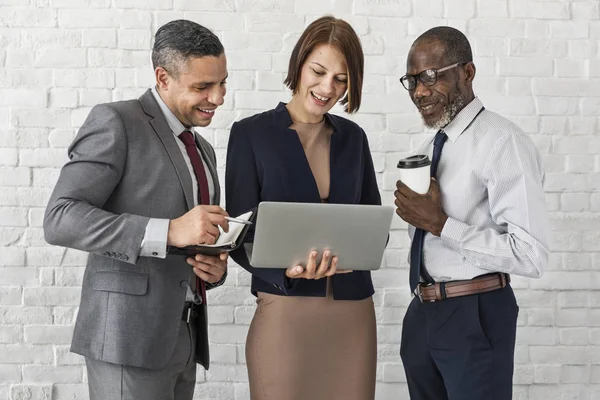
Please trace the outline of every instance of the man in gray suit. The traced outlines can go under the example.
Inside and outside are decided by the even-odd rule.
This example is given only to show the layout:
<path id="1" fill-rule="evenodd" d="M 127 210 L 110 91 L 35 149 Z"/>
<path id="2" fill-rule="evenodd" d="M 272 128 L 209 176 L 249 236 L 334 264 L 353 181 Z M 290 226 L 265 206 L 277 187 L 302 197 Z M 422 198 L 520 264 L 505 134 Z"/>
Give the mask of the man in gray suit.
<path id="1" fill-rule="evenodd" d="M 45 238 L 48 243 L 90 252 L 83 280 L 81 302 L 73 337 L 71 350 L 86 357 L 91 399 L 142 399 L 147 400 L 192 399 L 196 374 L 196 361 L 208 369 L 209 363 L 205 290 L 221 285 L 226 277 L 227 254 L 214 257 L 198 255 L 194 258 L 167 254 L 167 246 L 181 247 L 200 243 L 213 244 L 219 233 L 218 225 L 227 230 L 226 212 L 219 206 L 220 195 L 214 150 L 207 141 L 193 131 L 192 127 L 209 125 L 217 107 L 223 104 L 227 71 L 223 46 L 217 37 L 206 28 L 190 21 L 179 20 L 168 23 L 157 30 L 152 56 L 157 84 L 138 99 L 99 105 L 93 108 L 68 150 L 69 160 L 63 168 L 47 208 L 44 223 Z"/>

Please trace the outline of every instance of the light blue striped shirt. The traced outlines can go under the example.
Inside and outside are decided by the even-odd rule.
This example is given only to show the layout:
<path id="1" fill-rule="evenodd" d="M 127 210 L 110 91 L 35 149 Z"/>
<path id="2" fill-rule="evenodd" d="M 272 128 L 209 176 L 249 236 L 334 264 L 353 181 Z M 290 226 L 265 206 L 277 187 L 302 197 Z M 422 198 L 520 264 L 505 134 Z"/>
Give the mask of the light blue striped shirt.
<path id="1" fill-rule="evenodd" d="M 449 137 L 443 148 L 436 176 L 441 188 L 442 208 L 448 218 L 439 238 L 427 232 L 424 240 L 423 261 L 426 268 L 435 281 L 461 280 L 492 272 L 501 272 L 532 277 L 540 277 L 547 263 L 549 222 L 543 187 L 544 173 L 540 154 L 531 139 L 515 124 L 493 112 L 484 110 L 477 116 L 484 104 L 476 97 L 443 129 Z M 433 138 L 423 144 L 418 153 L 432 156 Z M 413 236 L 415 227 L 409 226 L 409 236 Z"/>

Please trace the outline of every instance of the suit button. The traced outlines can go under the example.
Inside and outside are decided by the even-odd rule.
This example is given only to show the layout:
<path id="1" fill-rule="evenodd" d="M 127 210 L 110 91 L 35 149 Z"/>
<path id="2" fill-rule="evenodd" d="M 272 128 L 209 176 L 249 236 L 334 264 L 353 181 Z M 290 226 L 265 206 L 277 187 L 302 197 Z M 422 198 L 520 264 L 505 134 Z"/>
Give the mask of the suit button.
<path id="1" fill-rule="evenodd" d="M 101 254 L 104 256 L 110 256 L 109 252 L 107 251 L 106 251 Z"/>
<path id="2" fill-rule="evenodd" d="M 182 289 L 186 289 L 188 286 L 189 285 L 187 281 L 183 280 L 180 282 L 180 286 Z"/>
<path id="3" fill-rule="evenodd" d="M 127 261 L 129 258 L 128 256 L 124 254 L 123 256 L 122 254 L 122 259 L 123 261 Z"/>
<path id="4" fill-rule="evenodd" d="M 154 256 L 158 256 L 158 253 L 156 252 L 152 252 L 153 257 Z"/>

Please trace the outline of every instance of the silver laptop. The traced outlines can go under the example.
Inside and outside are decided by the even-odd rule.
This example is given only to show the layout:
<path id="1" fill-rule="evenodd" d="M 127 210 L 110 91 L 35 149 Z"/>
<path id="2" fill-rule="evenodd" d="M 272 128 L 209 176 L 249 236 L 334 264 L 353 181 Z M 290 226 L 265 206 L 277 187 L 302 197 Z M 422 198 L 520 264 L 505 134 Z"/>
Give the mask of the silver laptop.
<path id="1" fill-rule="evenodd" d="M 393 206 L 358 205 L 280 202 L 261 202 L 258 208 L 255 232 L 251 258 L 251 265 L 258 268 L 288 268 L 299 264 L 305 266 L 311 249 L 319 250 L 318 263 L 321 258 L 324 249 L 330 249 L 333 255 L 339 256 L 338 269 L 361 270 L 374 270 L 379 268 L 387 242 L 394 211 Z"/>

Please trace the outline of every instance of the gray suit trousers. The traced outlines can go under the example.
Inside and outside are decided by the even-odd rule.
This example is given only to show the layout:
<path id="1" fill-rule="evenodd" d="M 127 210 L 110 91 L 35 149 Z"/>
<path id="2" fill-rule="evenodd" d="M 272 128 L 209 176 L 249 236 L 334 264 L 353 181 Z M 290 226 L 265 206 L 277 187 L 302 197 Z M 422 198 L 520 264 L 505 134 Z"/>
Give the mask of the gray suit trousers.
<path id="1" fill-rule="evenodd" d="M 119 365 L 93 359 L 86 357 L 87 372 L 88 376 L 90 400 L 192 400 L 196 378 L 196 362 L 194 357 L 196 344 L 196 323 L 189 324 L 182 321 L 173 355 L 165 367 L 155 370 L 143 368 Z"/>

